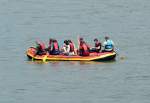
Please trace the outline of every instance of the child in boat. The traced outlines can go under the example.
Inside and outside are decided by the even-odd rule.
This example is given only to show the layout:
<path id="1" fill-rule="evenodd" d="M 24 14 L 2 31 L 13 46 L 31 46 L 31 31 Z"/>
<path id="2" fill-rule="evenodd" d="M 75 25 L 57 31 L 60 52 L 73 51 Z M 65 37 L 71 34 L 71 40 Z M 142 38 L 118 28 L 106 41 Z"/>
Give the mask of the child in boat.
<path id="1" fill-rule="evenodd" d="M 95 47 L 91 48 L 90 52 L 95 52 L 99 53 L 101 50 L 101 42 L 98 42 L 100 41 L 96 38 L 94 39 L 95 45 Z"/>
<path id="2" fill-rule="evenodd" d="M 104 49 L 103 52 L 110 52 L 114 51 L 114 42 L 107 36 L 106 35 L 105 40 L 103 44 Z"/>

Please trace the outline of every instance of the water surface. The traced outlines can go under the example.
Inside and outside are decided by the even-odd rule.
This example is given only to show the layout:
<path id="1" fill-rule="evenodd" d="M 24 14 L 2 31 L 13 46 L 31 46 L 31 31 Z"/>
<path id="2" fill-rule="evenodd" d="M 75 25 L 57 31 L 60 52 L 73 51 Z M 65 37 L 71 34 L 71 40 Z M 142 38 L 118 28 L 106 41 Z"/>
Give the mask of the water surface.
<path id="1" fill-rule="evenodd" d="M 150 12 L 149 14 L 150 6 L 150 0 L 0 0 L 0 72 L 0 103 L 34 103 L 32 102 L 41 103 L 41 102 L 48 103 L 150 103 L 150 71 L 149 67 L 150 45 L 149 41 L 150 37 Z M 48 39 L 51 37 L 57 38 L 61 46 L 64 39 L 71 38 L 77 45 L 77 36 L 83 36 L 90 45 L 95 37 L 98 37 L 102 42 L 105 35 L 109 35 L 115 43 L 118 54 L 116 61 L 107 63 L 91 62 L 50 62 L 46 63 L 32 62 L 28 61 L 25 54 L 26 49 L 34 44 L 35 39 L 39 39 L 48 43 Z"/>

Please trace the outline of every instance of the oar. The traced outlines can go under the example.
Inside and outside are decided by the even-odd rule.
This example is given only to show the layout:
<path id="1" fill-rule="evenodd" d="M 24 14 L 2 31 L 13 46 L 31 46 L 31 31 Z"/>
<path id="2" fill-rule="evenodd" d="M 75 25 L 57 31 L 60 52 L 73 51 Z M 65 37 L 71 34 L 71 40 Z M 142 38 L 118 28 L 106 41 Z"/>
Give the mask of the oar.
<path id="1" fill-rule="evenodd" d="M 46 62 L 47 58 L 47 54 L 43 57 L 42 61 L 45 62 Z"/>
<path id="2" fill-rule="evenodd" d="M 34 57 L 33 56 L 31 60 L 34 61 Z"/>

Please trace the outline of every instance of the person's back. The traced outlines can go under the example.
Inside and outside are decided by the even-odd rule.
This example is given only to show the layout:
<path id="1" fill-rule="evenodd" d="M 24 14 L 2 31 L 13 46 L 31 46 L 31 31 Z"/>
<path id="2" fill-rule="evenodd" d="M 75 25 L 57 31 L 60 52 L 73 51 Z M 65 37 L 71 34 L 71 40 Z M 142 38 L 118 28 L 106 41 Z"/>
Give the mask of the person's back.
<path id="1" fill-rule="evenodd" d="M 105 37 L 105 41 L 103 45 L 104 45 L 104 51 L 106 52 L 110 52 L 114 50 L 114 45 L 113 41 L 108 38 L 110 37 Z"/>
<path id="2" fill-rule="evenodd" d="M 51 37 L 49 40 L 48 48 L 46 50 L 50 53 L 52 50 L 53 39 Z"/>
<path id="3" fill-rule="evenodd" d="M 36 42 L 36 46 L 37 44 L 36 49 L 36 55 L 45 55 L 46 53 L 45 48 L 45 44 L 41 42 L 37 41 Z"/>
<path id="4" fill-rule="evenodd" d="M 89 54 L 90 54 L 88 45 L 87 45 L 84 41 L 80 43 L 80 47 L 79 50 L 80 56 L 89 56 Z"/>
<path id="5" fill-rule="evenodd" d="M 52 46 L 52 50 L 50 54 L 53 55 L 59 55 L 60 51 L 59 50 L 59 46 L 57 40 L 53 40 Z"/>

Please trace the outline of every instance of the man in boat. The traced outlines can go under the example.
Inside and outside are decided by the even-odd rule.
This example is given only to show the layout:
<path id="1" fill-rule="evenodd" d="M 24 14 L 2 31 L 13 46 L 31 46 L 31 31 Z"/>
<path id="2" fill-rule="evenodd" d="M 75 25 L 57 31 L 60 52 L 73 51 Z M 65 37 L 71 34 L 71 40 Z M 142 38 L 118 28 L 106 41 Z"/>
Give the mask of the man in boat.
<path id="1" fill-rule="evenodd" d="M 81 56 L 89 56 L 90 52 L 90 48 L 89 47 L 85 42 L 83 39 L 80 39 L 79 54 Z"/>
<path id="2" fill-rule="evenodd" d="M 45 47 L 44 43 L 37 41 L 36 42 L 36 55 L 45 55 L 46 53 Z"/>
<path id="3" fill-rule="evenodd" d="M 51 48 L 49 52 L 50 55 L 59 55 L 60 54 L 59 47 L 57 40 L 53 39 L 51 45 L 50 43 L 51 47 Z"/>
<path id="4" fill-rule="evenodd" d="M 90 52 L 95 52 L 99 53 L 101 50 L 101 42 L 98 42 L 100 41 L 96 38 L 94 39 L 95 45 L 95 47 L 91 48 Z"/>
<path id="5" fill-rule="evenodd" d="M 106 35 L 105 40 L 103 44 L 104 49 L 103 52 L 110 52 L 114 51 L 114 42 L 107 36 Z"/>

